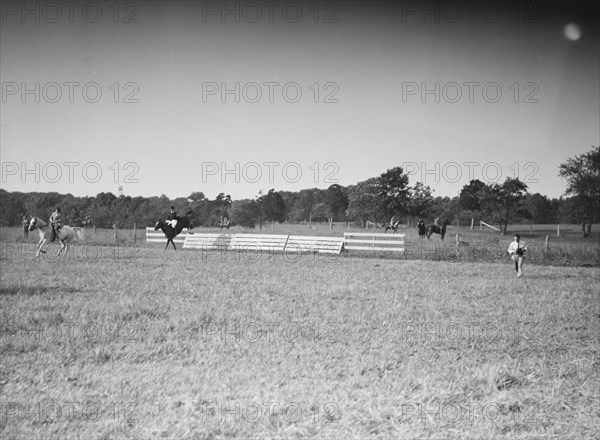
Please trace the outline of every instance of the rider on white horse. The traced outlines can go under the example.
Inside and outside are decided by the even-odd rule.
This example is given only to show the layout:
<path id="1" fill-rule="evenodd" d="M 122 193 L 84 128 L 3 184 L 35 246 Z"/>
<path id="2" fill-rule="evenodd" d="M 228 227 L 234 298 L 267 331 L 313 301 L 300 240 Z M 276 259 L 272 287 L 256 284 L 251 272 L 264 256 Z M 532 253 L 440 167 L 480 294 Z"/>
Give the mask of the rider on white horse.
<path id="1" fill-rule="evenodd" d="M 174 208 L 174 206 L 171 206 L 169 216 L 165 223 L 169 224 L 174 230 L 176 226 L 176 225 L 178 221 L 177 218 L 177 214 Z"/>
<path id="2" fill-rule="evenodd" d="M 49 220 L 50 225 L 51 223 L 53 233 L 52 236 L 51 243 L 57 237 L 60 229 L 63 225 L 62 226 L 61 215 L 61 211 L 60 207 L 56 207 L 55 211 L 52 214 Z"/>

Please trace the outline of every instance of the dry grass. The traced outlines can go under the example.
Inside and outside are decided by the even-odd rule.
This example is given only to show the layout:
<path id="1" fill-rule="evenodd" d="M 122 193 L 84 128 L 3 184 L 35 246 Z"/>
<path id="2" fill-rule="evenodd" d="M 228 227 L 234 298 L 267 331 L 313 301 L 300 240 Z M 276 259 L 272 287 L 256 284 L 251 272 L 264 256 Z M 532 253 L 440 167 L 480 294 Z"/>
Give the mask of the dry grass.
<path id="1" fill-rule="evenodd" d="M 517 280 L 510 265 L 490 262 L 400 261 L 396 259 L 322 258 L 305 255 L 294 264 L 277 255 L 234 260 L 232 254 L 165 251 L 143 247 L 133 256 L 101 259 L 95 263 L 77 257 L 55 261 L 3 255 L 1 284 L 0 383 L 2 398 L 2 438 L 163 438 L 167 439 L 264 438 L 596 438 L 600 435 L 599 362 L 598 334 L 600 330 L 599 269 L 525 265 L 525 277 Z"/>

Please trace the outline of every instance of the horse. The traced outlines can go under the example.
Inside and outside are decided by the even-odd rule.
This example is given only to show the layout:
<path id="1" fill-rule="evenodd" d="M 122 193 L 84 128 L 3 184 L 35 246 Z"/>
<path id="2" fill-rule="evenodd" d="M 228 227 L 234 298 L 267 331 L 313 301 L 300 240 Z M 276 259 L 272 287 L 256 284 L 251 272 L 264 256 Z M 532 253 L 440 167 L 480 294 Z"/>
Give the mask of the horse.
<path id="1" fill-rule="evenodd" d="M 50 224 L 37 217 L 33 217 L 30 221 L 28 230 L 31 231 L 37 227 L 39 232 L 40 239 L 36 246 L 36 257 L 38 257 L 40 252 L 46 253 L 44 246 L 52 241 L 53 241 L 53 230 Z M 73 228 L 64 224 L 59 230 L 54 238 L 57 238 L 61 245 L 56 255 L 56 256 L 60 256 L 61 251 L 64 249 L 64 255 L 67 252 L 69 244 L 73 242 L 75 238 L 83 239 L 83 232 L 78 228 Z"/>
<path id="2" fill-rule="evenodd" d="M 425 225 L 421 219 L 418 220 L 417 226 L 419 238 L 423 239 L 425 238 L 427 229 Z"/>
<path id="3" fill-rule="evenodd" d="M 385 229 L 385 232 L 386 234 L 389 229 L 392 229 L 393 233 L 397 233 L 397 231 L 400 221 L 390 222 L 392 221 L 385 223 L 381 226 Z"/>
<path id="4" fill-rule="evenodd" d="M 436 219 L 433 224 L 427 226 L 426 235 L 429 240 L 431 236 L 433 233 L 440 234 L 442 239 L 443 241 L 446 231 L 447 226 L 451 223 L 447 220 L 447 219 L 443 221 L 441 228 L 437 223 L 437 219 Z"/>
<path id="5" fill-rule="evenodd" d="M 155 225 L 154 230 L 161 229 L 165 235 L 167 239 L 165 250 L 168 248 L 169 243 L 171 243 L 175 251 L 176 247 L 173 240 L 176 236 L 180 234 L 184 227 L 187 228 L 189 234 L 193 234 L 190 231 L 193 227 L 189 218 L 185 217 L 178 217 L 176 226 L 174 228 L 162 220 L 158 220 Z"/>
<path id="6" fill-rule="evenodd" d="M 220 229 L 226 228 L 228 230 L 230 226 L 230 220 L 227 218 L 225 218 L 221 220 L 219 226 Z"/>

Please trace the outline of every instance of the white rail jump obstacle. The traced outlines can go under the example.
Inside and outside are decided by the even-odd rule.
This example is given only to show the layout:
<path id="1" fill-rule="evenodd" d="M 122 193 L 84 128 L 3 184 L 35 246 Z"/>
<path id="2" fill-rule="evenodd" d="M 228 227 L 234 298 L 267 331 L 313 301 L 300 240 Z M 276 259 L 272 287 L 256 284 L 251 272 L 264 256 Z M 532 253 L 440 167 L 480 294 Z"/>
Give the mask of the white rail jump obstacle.
<path id="1" fill-rule="evenodd" d="M 183 249 L 222 250 L 228 250 L 241 252 L 248 251 L 291 252 L 302 253 L 306 252 L 340 254 L 345 240 L 341 237 L 329 237 L 261 234 L 250 234 L 238 233 L 234 234 L 202 233 L 187 234 L 181 233 L 174 241 L 183 244 Z M 156 242 L 165 243 L 166 238 L 161 231 L 155 231 L 149 226 L 146 230 L 147 242 L 152 243 Z"/>
<path id="2" fill-rule="evenodd" d="M 363 233 L 350 233 L 346 232 L 343 237 L 310 236 L 292 235 L 254 234 L 241 233 L 231 234 L 209 233 L 180 234 L 173 240 L 177 243 L 183 243 L 183 248 L 187 249 L 245 251 L 255 251 L 339 254 L 344 250 L 351 251 L 380 251 L 405 252 L 405 234 Z M 149 226 L 146 230 L 146 240 L 150 243 L 165 243 L 166 238 L 161 231 L 155 231 Z"/>
<path id="3" fill-rule="evenodd" d="M 387 251 L 404 252 L 404 242 L 405 234 L 366 233 L 345 232 L 344 235 L 344 249 L 350 251 L 354 250 L 359 251 Z"/>

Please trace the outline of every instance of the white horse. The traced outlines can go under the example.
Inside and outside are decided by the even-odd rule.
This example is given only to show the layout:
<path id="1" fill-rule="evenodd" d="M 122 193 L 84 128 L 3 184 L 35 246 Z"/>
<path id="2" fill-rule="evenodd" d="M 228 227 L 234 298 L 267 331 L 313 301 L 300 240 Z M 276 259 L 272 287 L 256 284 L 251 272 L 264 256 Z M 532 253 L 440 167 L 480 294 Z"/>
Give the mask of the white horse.
<path id="1" fill-rule="evenodd" d="M 39 252 L 46 253 L 44 246 L 51 242 L 53 231 L 51 225 L 37 217 L 33 217 L 30 221 L 29 227 L 29 231 L 33 231 L 34 228 L 38 228 L 40 239 L 36 246 L 36 257 L 39 256 Z M 73 228 L 65 225 L 61 227 L 56 235 L 56 238 L 61 245 L 56 255 L 59 256 L 64 248 L 64 254 L 66 254 L 69 244 L 73 242 L 76 237 L 83 240 L 83 232 L 78 228 Z"/>

